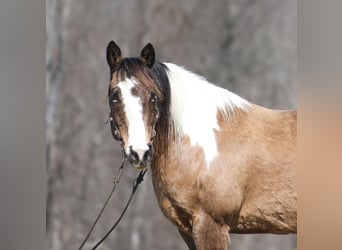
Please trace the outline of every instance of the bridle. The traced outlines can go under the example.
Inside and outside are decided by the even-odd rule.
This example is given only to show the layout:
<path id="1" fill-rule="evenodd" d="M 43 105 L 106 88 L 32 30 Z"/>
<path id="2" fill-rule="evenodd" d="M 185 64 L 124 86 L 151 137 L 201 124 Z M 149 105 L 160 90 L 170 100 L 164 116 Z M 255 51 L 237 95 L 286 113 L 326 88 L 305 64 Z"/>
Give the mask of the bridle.
<path id="1" fill-rule="evenodd" d="M 107 122 L 105 123 L 110 123 L 111 129 L 112 134 L 113 138 L 119 142 L 121 147 L 123 160 L 124 159 L 126 159 L 127 155 L 125 149 L 125 144 L 117 123 L 114 118 L 114 111 L 112 99 L 113 94 L 112 93 L 109 97 L 109 102 L 110 110 L 108 116 Z M 159 118 L 158 97 L 152 92 L 151 92 L 151 97 L 153 101 L 154 105 L 154 110 L 156 114 L 153 121 L 151 129 L 151 133 L 150 140 L 151 147 L 153 147 L 153 140 L 156 135 L 155 127 L 157 122 Z"/>
<path id="2" fill-rule="evenodd" d="M 110 110 L 106 124 L 110 123 L 111 130 L 113 138 L 119 142 L 121 147 L 121 154 L 122 160 L 117 177 L 114 180 L 114 184 L 112 189 L 107 199 L 94 222 L 91 227 L 85 238 L 78 249 L 81 250 L 89 238 L 91 234 L 109 201 L 116 188 L 116 187 L 120 180 L 123 172 L 123 168 L 127 158 L 127 155 L 125 149 L 125 144 L 120 132 L 119 128 L 114 118 L 114 113 L 113 115 L 114 110 L 112 106 L 111 97 L 113 96 L 109 96 L 109 100 Z M 132 191 L 128 201 L 121 214 L 117 220 L 111 228 L 105 235 L 91 250 L 95 250 L 110 234 L 114 230 L 121 220 L 125 213 L 139 185 L 143 180 L 144 175 L 147 171 L 147 167 L 139 172 L 138 177 L 134 179 Z M 153 140 L 156 135 L 155 127 L 157 122 L 159 118 L 159 114 L 158 101 L 157 96 L 152 92 L 153 98 L 155 115 L 151 130 L 151 139 L 150 137 L 151 150 L 153 150 Z"/>

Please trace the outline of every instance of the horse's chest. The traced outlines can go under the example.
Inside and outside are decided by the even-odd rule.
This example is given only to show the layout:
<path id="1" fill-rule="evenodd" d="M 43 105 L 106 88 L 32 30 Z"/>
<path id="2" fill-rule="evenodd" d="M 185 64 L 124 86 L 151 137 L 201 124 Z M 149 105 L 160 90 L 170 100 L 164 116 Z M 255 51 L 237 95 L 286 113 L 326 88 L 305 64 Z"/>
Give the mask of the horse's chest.
<path id="1" fill-rule="evenodd" d="M 197 190 L 187 185 L 177 185 L 174 183 L 168 181 L 164 181 L 158 178 L 153 179 L 153 183 L 155 191 L 158 201 L 160 207 L 164 215 L 182 231 L 191 232 L 192 224 L 192 218 L 193 212 L 196 208 Z"/>

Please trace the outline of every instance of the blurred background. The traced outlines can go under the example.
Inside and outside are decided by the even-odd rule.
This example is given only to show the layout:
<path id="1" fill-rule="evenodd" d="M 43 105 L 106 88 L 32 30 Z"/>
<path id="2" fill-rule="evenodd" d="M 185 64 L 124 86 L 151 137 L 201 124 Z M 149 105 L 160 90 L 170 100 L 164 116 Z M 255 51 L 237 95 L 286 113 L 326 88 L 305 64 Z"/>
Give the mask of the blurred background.
<path id="1" fill-rule="evenodd" d="M 47 185 L 46 219 L 47 227 L 47 248 L 51 250 L 76 249 L 86 234 L 110 191 L 120 163 L 120 147 L 112 138 L 109 127 L 105 124 L 109 109 L 106 98 L 109 73 L 105 58 L 105 50 L 109 40 L 114 40 L 120 47 L 124 56 L 138 56 L 143 46 L 150 41 L 155 46 L 158 60 L 173 62 L 206 77 L 210 81 L 218 84 L 257 104 L 272 108 L 296 109 L 297 67 L 297 1 L 293 0 L 219 0 L 215 1 L 197 0 L 127 0 L 123 1 L 103 0 L 46 0 L 46 151 Z M 162 214 L 157 204 L 149 175 L 146 176 L 125 216 L 114 233 L 104 243 L 100 249 L 188 249 L 175 228 Z M 87 246 L 91 246 L 103 236 L 119 215 L 131 192 L 131 184 L 138 171 L 127 168 L 116 192 L 95 230 Z M 296 235 L 232 235 L 229 250 L 289 250 L 296 249 Z"/>

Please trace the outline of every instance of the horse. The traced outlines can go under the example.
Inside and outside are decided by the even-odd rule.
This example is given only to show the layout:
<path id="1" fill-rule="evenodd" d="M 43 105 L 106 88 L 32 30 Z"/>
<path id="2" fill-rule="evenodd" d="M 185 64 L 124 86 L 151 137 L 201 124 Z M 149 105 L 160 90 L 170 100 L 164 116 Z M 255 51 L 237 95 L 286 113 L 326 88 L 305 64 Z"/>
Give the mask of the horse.
<path id="1" fill-rule="evenodd" d="M 228 250 L 229 233 L 245 234 L 250 233 L 267 233 L 282 234 L 297 233 L 296 149 L 296 128 L 297 112 L 290 110 L 273 110 L 256 105 L 229 91 L 210 83 L 206 79 L 175 64 L 157 61 L 153 45 L 149 43 L 142 49 L 140 57 L 122 58 L 120 47 L 112 41 L 107 45 L 106 56 L 110 71 L 110 79 L 108 90 L 112 132 L 115 138 L 120 141 L 126 158 L 135 169 L 151 169 L 153 186 L 161 211 L 177 228 L 190 250 L 215 249 Z"/>

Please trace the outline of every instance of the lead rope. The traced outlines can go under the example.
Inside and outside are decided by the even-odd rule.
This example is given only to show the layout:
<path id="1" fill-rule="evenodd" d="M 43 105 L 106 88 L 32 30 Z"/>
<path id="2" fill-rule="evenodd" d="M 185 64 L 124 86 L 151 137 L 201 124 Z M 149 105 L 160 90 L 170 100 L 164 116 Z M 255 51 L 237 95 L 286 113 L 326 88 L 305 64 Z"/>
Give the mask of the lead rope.
<path id="1" fill-rule="evenodd" d="M 112 196 L 116 188 L 116 187 L 120 180 L 123 172 L 124 160 L 124 158 L 123 157 L 121 165 L 119 169 L 117 177 L 114 178 L 114 182 L 113 187 L 103 206 L 100 211 L 97 217 L 91 227 L 89 231 L 79 247 L 78 250 L 81 250 L 85 244 L 88 240 L 97 223 L 103 212 L 108 203 Z"/>
<path id="2" fill-rule="evenodd" d="M 110 234 L 116 227 L 121 220 L 125 213 L 136 191 L 140 183 L 144 180 L 143 178 L 145 174 L 147 171 L 147 169 L 143 169 L 145 170 L 141 170 L 137 178 L 134 180 L 132 192 L 127 203 L 120 216 L 109 231 L 106 234 L 92 249 L 93 250 L 95 250 Z"/>

